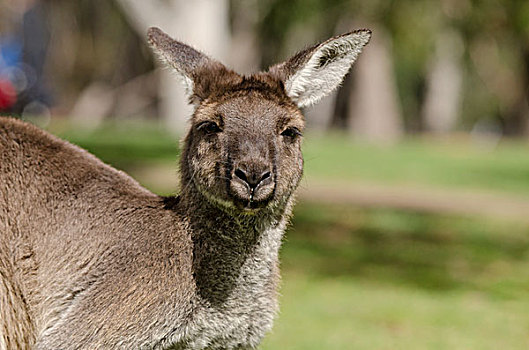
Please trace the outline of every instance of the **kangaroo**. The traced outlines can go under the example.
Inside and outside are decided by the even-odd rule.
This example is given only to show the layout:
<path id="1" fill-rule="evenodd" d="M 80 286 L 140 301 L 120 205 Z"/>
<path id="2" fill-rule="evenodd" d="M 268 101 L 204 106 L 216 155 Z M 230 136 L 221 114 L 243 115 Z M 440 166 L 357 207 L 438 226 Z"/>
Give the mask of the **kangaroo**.
<path id="1" fill-rule="evenodd" d="M 304 50 L 282 63 L 250 76 L 241 76 L 210 57 L 172 38 L 156 27 L 148 30 L 148 40 L 153 49 L 182 79 L 194 108 L 190 128 L 184 140 L 180 164 L 180 194 L 174 197 L 160 197 L 143 188 L 129 176 L 107 165 L 89 153 L 34 126 L 12 118 L 0 118 L 0 349 L 254 349 L 270 329 L 278 309 L 278 253 L 303 170 L 301 147 L 304 119 L 300 109 L 316 102 L 337 87 L 371 36 L 370 30 L 359 30 L 338 36 Z"/>

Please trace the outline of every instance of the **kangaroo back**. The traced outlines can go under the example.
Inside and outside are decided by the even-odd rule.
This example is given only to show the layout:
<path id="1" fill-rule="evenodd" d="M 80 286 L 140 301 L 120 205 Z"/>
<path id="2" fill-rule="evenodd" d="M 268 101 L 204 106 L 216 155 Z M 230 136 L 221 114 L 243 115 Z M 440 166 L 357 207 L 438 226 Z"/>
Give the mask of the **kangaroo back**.
<path id="1" fill-rule="evenodd" d="M 135 202 L 158 203 L 159 198 L 144 189 L 127 175 L 106 165 L 87 152 L 47 133 L 32 125 L 10 118 L 0 118 L 0 314 L 0 335 L 5 349 L 30 348 L 39 332 L 56 322 L 74 297 L 90 285 L 92 279 L 87 273 L 106 254 L 111 253 L 119 237 L 110 233 L 120 224 L 116 218 L 108 215 L 108 210 L 125 211 Z"/>

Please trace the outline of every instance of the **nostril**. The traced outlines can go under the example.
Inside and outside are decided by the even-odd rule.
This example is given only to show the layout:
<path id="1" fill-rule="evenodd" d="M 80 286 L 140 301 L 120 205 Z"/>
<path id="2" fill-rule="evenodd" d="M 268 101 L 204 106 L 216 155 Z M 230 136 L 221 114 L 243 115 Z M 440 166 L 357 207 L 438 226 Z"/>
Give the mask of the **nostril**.
<path id="1" fill-rule="evenodd" d="M 270 176 L 271 178 L 271 172 L 269 171 L 267 171 L 263 173 L 261 177 L 260 182 L 261 182 L 269 178 Z"/>
<path id="2" fill-rule="evenodd" d="M 233 174 L 245 182 L 249 182 L 248 181 L 246 174 L 243 170 L 239 169 L 236 169 Z"/>

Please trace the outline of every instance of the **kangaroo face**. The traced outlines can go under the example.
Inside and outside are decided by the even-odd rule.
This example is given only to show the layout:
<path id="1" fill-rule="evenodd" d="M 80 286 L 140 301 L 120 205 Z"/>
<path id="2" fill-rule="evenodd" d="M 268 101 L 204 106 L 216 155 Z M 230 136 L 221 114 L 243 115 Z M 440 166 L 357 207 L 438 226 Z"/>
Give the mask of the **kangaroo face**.
<path id="1" fill-rule="evenodd" d="M 288 197 L 300 181 L 303 169 L 303 160 L 301 150 L 301 142 L 304 123 L 302 114 L 293 103 L 289 103 L 286 95 L 281 96 L 281 92 L 263 92 L 250 84 L 244 88 L 244 94 L 237 93 L 237 86 L 232 88 L 236 91 L 217 101 L 206 101 L 199 106 L 195 112 L 189 137 L 189 156 L 187 160 L 193 183 L 206 197 L 221 205 L 245 211 L 253 211 Z"/>

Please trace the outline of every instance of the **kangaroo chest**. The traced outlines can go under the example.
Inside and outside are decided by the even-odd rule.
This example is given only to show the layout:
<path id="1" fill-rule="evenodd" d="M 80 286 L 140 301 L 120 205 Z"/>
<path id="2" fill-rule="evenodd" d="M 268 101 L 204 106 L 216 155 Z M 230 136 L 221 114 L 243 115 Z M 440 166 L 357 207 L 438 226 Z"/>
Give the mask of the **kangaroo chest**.
<path id="1" fill-rule="evenodd" d="M 205 261 L 203 266 L 197 269 L 200 273 L 205 274 L 208 282 L 199 280 L 205 276 L 197 277 L 197 291 L 196 308 L 185 330 L 185 334 L 176 349 L 228 349 L 251 348 L 257 346 L 268 331 L 272 328 L 273 320 L 278 309 L 277 294 L 277 287 L 279 280 L 278 263 L 278 253 L 282 231 L 278 228 L 266 231 L 251 251 L 247 251 L 240 261 L 235 256 L 227 266 L 232 271 L 227 271 L 225 266 L 211 265 L 216 263 L 215 258 Z"/>

